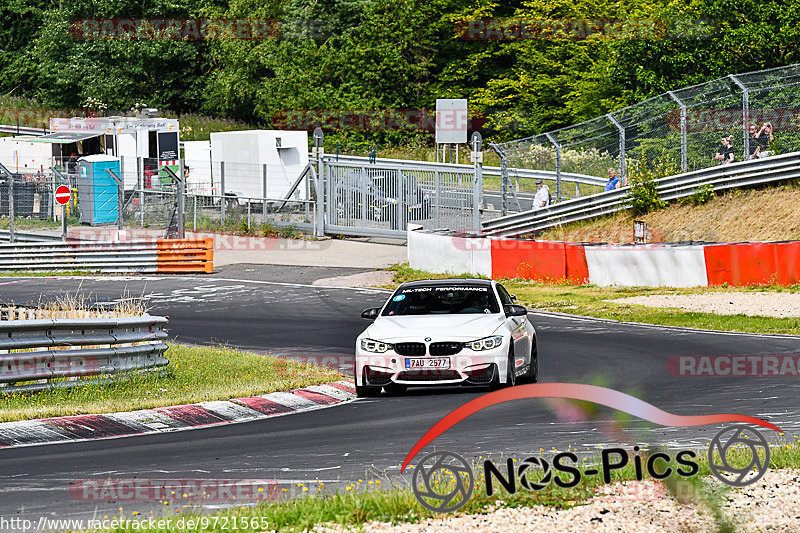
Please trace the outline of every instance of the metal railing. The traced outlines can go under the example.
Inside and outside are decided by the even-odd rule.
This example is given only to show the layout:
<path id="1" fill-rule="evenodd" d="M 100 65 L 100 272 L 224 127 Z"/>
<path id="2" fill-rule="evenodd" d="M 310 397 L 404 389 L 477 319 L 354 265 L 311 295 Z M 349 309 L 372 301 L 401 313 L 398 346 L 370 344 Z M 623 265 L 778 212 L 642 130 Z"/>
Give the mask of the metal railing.
<path id="1" fill-rule="evenodd" d="M 679 174 L 655 180 L 660 199 L 668 201 L 690 196 L 701 186 L 711 185 L 715 192 L 735 188 L 800 178 L 800 151 L 788 154 L 719 166 L 683 174 Z M 564 224 L 585 220 L 616 212 L 628 208 L 626 201 L 630 187 L 623 188 L 562 202 L 549 208 L 510 215 L 489 221 L 483 223 L 483 230 L 489 234 L 509 236 L 518 236 Z"/>
<path id="2" fill-rule="evenodd" d="M 158 239 L 150 241 L 139 241 L 111 243 L 107 242 L 77 241 L 0 244 L 0 271 L 65 271 L 118 272 L 153 273 L 203 272 L 208 273 L 213 272 L 213 239 Z"/>
<path id="3" fill-rule="evenodd" d="M 22 231 L 16 230 L 14 233 L 14 242 L 57 242 L 62 241 L 62 235 L 58 234 L 52 234 L 33 232 Z M 11 242 L 11 234 L 9 230 L 0 229 L 0 242 Z"/>
<path id="4" fill-rule="evenodd" d="M 107 381 L 121 373 L 159 368 L 169 364 L 163 353 L 169 348 L 163 341 L 168 334 L 163 330 L 168 321 L 165 317 L 145 315 L 137 317 L 72 319 L 66 318 L 0 321 L 0 349 L 8 353 L 0 353 L 0 392 L 6 393 L 85 385 L 90 382 Z M 91 380 L 80 379 L 85 376 L 98 376 Z"/>
<path id="5" fill-rule="evenodd" d="M 386 168 L 415 169 L 421 170 L 440 169 L 452 171 L 472 172 L 474 165 L 444 163 L 384 158 L 377 158 L 374 163 L 370 163 L 370 158 L 366 157 L 347 155 L 332 156 L 327 155 L 322 159 L 345 164 L 374 165 Z M 511 167 L 508 169 L 510 178 L 534 180 L 538 179 L 556 181 L 557 177 L 556 171 Z M 584 174 L 567 172 L 562 172 L 561 181 L 580 184 L 603 187 L 606 183 L 606 179 Z M 501 178 L 501 168 L 492 166 L 482 166 L 484 176 Z"/>

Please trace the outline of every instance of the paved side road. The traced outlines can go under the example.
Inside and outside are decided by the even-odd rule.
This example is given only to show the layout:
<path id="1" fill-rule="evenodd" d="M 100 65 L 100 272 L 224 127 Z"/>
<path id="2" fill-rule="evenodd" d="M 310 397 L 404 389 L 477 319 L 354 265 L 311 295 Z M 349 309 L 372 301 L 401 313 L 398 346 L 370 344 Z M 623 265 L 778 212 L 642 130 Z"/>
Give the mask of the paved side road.
<path id="1" fill-rule="evenodd" d="M 342 239 L 308 240 L 296 240 L 218 235 L 215 237 L 214 267 L 241 263 L 330 267 L 350 267 L 374 269 L 384 268 L 408 259 L 406 245 L 384 244 Z"/>
<path id="2" fill-rule="evenodd" d="M 306 284 L 335 285 L 334 283 L 321 283 L 321 280 L 374 273 L 375 269 L 367 268 L 287 265 L 271 264 L 238 263 L 215 267 L 215 272 L 208 277 L 216 278 L 255 281 Z"/>

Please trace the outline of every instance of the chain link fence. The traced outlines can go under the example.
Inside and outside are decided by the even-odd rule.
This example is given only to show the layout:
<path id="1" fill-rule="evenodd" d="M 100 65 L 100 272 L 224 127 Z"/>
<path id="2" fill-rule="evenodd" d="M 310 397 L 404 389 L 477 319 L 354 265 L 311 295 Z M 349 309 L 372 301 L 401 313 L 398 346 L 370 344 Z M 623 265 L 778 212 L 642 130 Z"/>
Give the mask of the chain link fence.
<path id="1" fill-rule="evenodd" d="M 184 223 L 187 231 L 244 231 L 268 233 L 279 231 L 290 234 L 296 230 L 313 231 L 316 215 L 314 208 L 314 186 L 307 174 L 299 178 L 293 194 L 281 196 L 277 193 L 282 189 L 270 177 L 267 165 L 218 162 L 185 160 L 183 164 L 185 184 L 184 209 Z M 155 160 L 143 160 L 143 187 L 130 191 L 125 205 L 124 216 L 127 224 L 143 228 L 167 228 L 177 218 L 178 184 Z M 180 162 L 176 165 L 167 165 L 178 176 L 182 170 Z M 270 194 L 270 184 L 275 186 L 276 194 Z"/>
<path id="2" fill-rule="evenodd" d="M 656 96 L 618 111 L 568 127 L 496 145 L 507 157 L 509 166 L 607 177 L 611 167 L 621 176 L 623 184 L 636 176 L 659 177 L 706 168 L 712 166 L 800 150 L 800 108 L 796 104 L 800 99 L 800 63 L 789 66 L 729 76 Z"/>
<path id="3" fill-rule="evenodd" d="M 38 229 L 51 227 L 55 225 L 56 216 L 60 213 L 60 206 L 55 205 L 54 198 L 54 190 L 60 182 L 49 169 L 30 169 L 19 165 L 16 161 L 0 158 L 0 228 L 9 229 L 13 226 L 11 214 L 12 207 L 16 226 L 21 229 Z M 76 202 L 71 202 L 74 210 Z M 77 218 L 73 221 L 77 223 Z"/>

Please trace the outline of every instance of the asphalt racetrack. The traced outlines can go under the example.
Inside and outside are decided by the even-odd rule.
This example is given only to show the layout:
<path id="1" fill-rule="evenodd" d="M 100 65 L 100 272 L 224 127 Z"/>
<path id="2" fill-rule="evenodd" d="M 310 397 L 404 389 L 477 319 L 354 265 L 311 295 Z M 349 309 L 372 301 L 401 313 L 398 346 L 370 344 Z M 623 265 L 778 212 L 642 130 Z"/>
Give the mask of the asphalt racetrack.
<path id="1" fill-rule="evenodd" d="M 481 389 L 412 389 L 406 396 L 363 399 L 345 405 L 254 422 L 165 434 L 0 450 L 0 516 L 94 517 L 117 513 L 121 503 L 76 501 L 67 489 L 77 479 L 140 478 L 220 478 L 275 479 L 284 487 L 323 481 L 329 487 L 386 474 L 396 475 L 407 452 L 430 427 L 453 409 L 486 392 Z M 359 316 L 362 309 L 382 304 L 387 292 L 264 281 L 242 281 L 215 276 L 0 279 L 0 301 L 22 304 L 52 299 L 66 292 L 80 292 L 107 304 L 124 297 L 146 297 L 152 314 L 168 315 L 170 335 L 176 341 L 201 344 L 220 343 L 252 350 L 292 356 L 333 357 L 346 370 L 356 336 L 368 323 Z M 800 397 L 796 378 L 689 378 L 672 376 L 666 369 L 666 360 L 673 355 L 731 355 L 796 354 L 800 349 L 798 337 L 729 334 L 625 324 L 531 312 L 529 318 L 537 328 L 541 381 L 589 383 L 598 380 L 608 387 L 628 391 L 668 412 L 686 415 L 737 413 L 761 417 L 783 428 L 789 441 L 800 429 Z M 469 458 L 513 456 L 521 460 L 532 451 L 573 448 L 590 453 L 600 443 L 614 442 L 599 423 L 569 422 L 546 400 L 520 400 L 488 408 L 459 423 L 426 448 L 452 451 Z M 720 427 L 669 428 L 634 422 L 629 431 L 641 443 L 703 447 Z M 124 513 L 164 509 L 160 502 L 125 504 Z M 770 442 L 778 438 L 774 433 L 764 430 Z"/>

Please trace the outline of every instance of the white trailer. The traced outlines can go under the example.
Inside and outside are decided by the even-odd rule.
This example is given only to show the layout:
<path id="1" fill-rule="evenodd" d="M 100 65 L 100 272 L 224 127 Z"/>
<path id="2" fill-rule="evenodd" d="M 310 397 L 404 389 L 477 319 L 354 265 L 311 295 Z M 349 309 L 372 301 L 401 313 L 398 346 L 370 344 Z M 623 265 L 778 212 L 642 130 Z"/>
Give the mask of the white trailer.
<path id="1" fill-rule="evenodd" d="M 184 141 L 183 145 L 184 153 L 184 164 L 189 170 L 186 186 L 188 192 L 195 195 L 206 196 L 219 195 L 218 191 L 214 188 L 212 178 L 212 170 L 211 147 L 210 141 Z"/>
<path id="2" fill-rule="evenodd" d="M 82 157 L 93 155 L 108 155 L 120 158 L 125 190 L 137 189 L 140 178 L 145 187 L 161 187 L 161 181 L 172 184 L 161 169 L 167 165 L 177 174 L 179 154 L 179 120 L 146 116 L 137 117 L 59 118 L 50 118 L 50 133 L 40 136 L 0 137 L 0 160 L 10 171 L 31 174 L 50 171 L 51 166 L 72 177 L 76 170 L 76 165 L 71 163 Z"/>
<path id="3" fill-rule="evenodd" d="M 258 200 L 264 198 L 275 200 L 284 198 L 304 170 L 308 163 L 308 135 L 306 131 L 249 130 L 245 131 L 213 132 L 210 137 L 212 168 L 212 187 L 221 187 L 222 175 L 224 163 L 224 194 L 242 199 Z M 302 184 L 292 195 L 292 199 L 305 200 L 309 198 L 306 185 Z M 266 190 L 263 189 L 266 177 Z"/>
<path id="4" fill-rule="evenodd" d="M 121 117 L 117 116 L 92 118 L 50 118 L 51 134 L 43 136 L 39 140 L 63 144 L 77 138 L 83 140 L 97 137 L 102 140 L 100 152 L 120 158 L 125 190 L 137 189 L 140 176 L 145 188 L 160 187 L 160 182 L 164 177 L 159 170 L 160 166 L 169 166 L 174 172 L 178 173 L 179 145 L 179 119 L 162 118 L 151 116 Z M 172 182 L 166 178 L 167 184 Z"/>
<path id="5" fill-rule="evenodd" d="M 52 165 L 53 150 L 50 145 L 30 141 L 36 137 L 28 136 L 19 136 L 15 137 L 0 137 L 0 161 L 10 172 L 33 175 L 47 173 Z"/>

